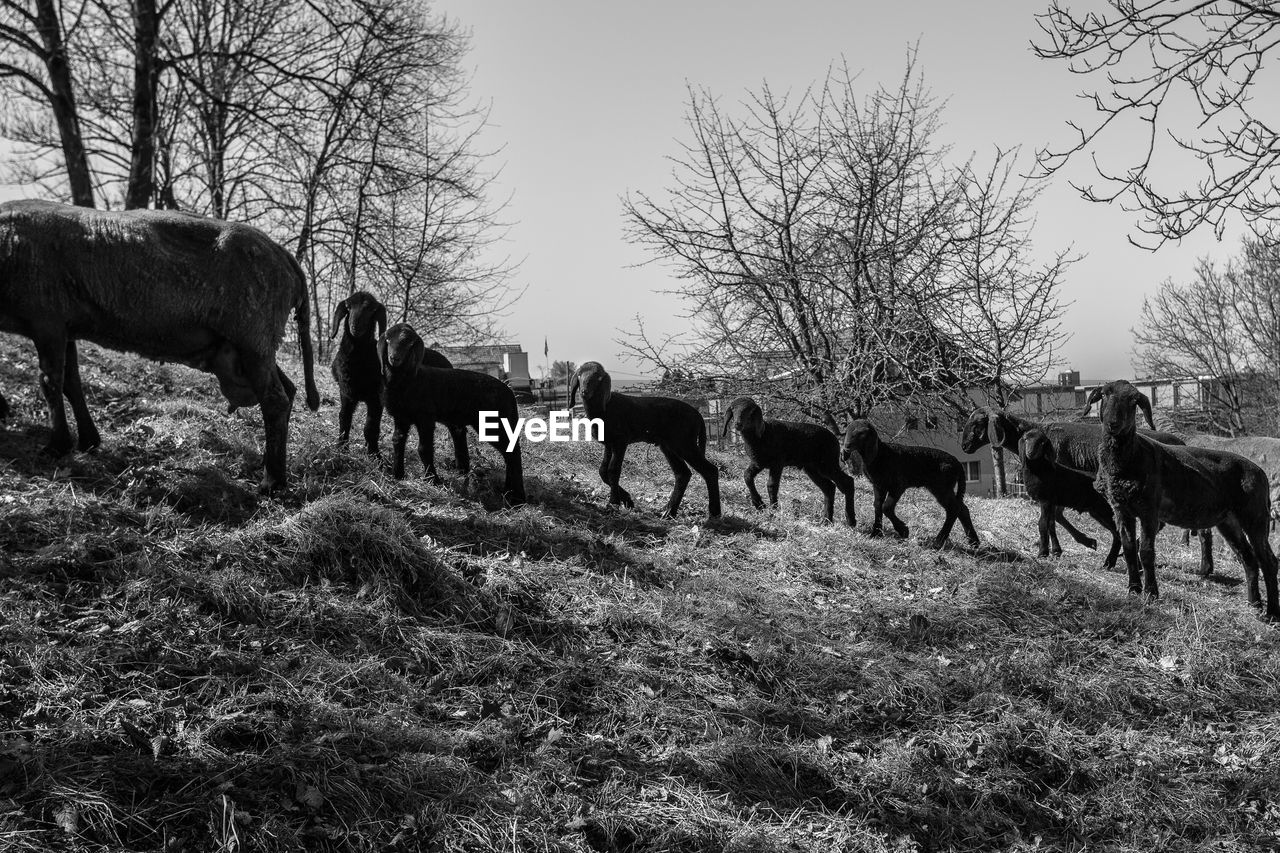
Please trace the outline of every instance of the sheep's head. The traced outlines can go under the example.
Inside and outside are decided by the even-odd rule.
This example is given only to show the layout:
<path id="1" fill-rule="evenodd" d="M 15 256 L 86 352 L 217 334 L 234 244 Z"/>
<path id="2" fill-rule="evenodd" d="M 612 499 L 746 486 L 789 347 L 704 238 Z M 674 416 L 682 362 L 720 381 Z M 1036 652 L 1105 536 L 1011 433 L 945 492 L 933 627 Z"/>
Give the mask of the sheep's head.
<path id="1" fill-rule="evenodd" d="M 331 330 L 331 338 L 336 337 L 345 324 L 347 333 L 356 338 L 365 338 L 373 336 L 375 329 L 379 337 L 384 334 L 387 324 L 387 314 L 386 309 L 373 294 L 366 291 L 357 291 L 338 304 L 334 314 Z"/>
<path id="2" fill-rule="evenodd" d="M 1056 454 L 1053 446 L 1047 435 L 1041 430 L 1036 429 L 1027 431 L 1019 441 L 1019 455 L 1024 465 L 1028 464 L 1043 463 L 1050 466 L 1055 460 Z"/>
<path id="3" fill-rule="evenodd" d="M 600 363 L 592 361 L 583 364 L 576 370 L 569 382 L 569 391 L 568 408 L 573 409 L 579 389 L 581 392 L 584 408 L 590 417 L 602 416 L 611 394 L 611 378 Z"/>
<path id="4" fill-rule="evenodd" d="M 874 427 L 868 420 L 860 418 L 851 421 L 848 425 L 842 443 L 841 456 L 846 465 L 856 470 L 859 466 L 853 458 L 855 454 L 860 457 L 863 466 L 871 465 L 880 449 L 880 441 L 877 432 Z"/>
<path id="5" fill-rule="evenodd" d="M 383 373 L 388 379 L 400 375 L 413 375 L 422 364 L 426 351 L 425 345 L 420 337 L 408 323 L 398 323 L 388 329 L 380 339 L 378 345 L 379 362 Z"/>
<path id="6" fill-rule="evenodd" d="M 1150 402 L 1148 397 L 1126 380 L 1117 380 L 1093 389 L 1088 396 L 1082 417 L 1087 416 L 1094 402 L 1099 403 L 1099 412 L 1104 432 L 1113 437 L 1120 437 L 1134 434 L 1137 428 L 1137 409 L 1141 408 L 1151 429 L 1155 429 Z"/>
<path id="7" fill-rule="evenodd" d="M 726 436 L 731 425 L 741 434 L 758 436 L 762 434 L 764 429 L 764 420 L 762 410 L 754 400 L 748 397 L 739 397 L 732 401 L 727 410 L 722 429 L 721 437 Z"/>
<path id="8" fill-rule="evenodd" d="M 988 434 L 989 424 L 994 420 L 989 409 L 976 409 L 969 417 L 963 426 L 961 432 L 961 447 L 965 453 L 974 453 L 988 441 Z"/>

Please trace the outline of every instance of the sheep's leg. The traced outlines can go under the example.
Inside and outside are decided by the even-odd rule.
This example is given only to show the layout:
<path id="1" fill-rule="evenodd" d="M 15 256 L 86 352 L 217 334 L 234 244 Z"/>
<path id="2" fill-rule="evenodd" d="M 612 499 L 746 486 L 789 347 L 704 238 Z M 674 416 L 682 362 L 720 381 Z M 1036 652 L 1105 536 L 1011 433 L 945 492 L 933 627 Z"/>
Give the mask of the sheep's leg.
<path id="1" fill-rule="evenodd" d="M 1049 555 L 1049 534 L 1053 519 L 1053 506 L 1046 502 L 1041 502 L 1038 523 L 1039 545 L 1038 557 L 1046 559 Z"/>
<path id="2" fill-rule="evenodd" d="M 41 451 L 44 455 L 61 456 L 71 451 L 72 442 L 63 401 L 63 393 L 67 347 L 65 334 L 55 333 L 33 335 L 39 360 L 41 389 L 49 409 L 53 433 L 50 442 Z"/>
<path id="3" fill-rule="evenodd" d="M 767 490 L 770 507 L 775 510 L 778 508 L 778 498 L 780 486 L 780 482 L 783 471 L 783 466 L 779 465 L 769 466 L 769 476 L 767 484 Z"/>
<path id="4" fill-rule="evenodd" d="M 883 512 L 893 526 L 896 533 L 899 538 L 905 539 L 909 537 L 909 527 L 899 519 L 895 511 L 896 505 L 901 496 L 902 492 L 887 491 L 883 501 Z"/>
<path id="5" fill-rule="evenodd" d="M 719 469 L 700 452 L 695 448 L 693 452 L 686 453 L 683 458 L 704 480 L 708 493 L 708 518 L 718 518 L 721 514 L 721 507 L 719 487 Z"/>
<path id="6" fill-rule="evenodd" d="M 610 469 L 613 450 L 610 445 L 605 444 L 602 460 L 599 469 L 599 475 L 603 483 L 612 487 L 610 476 Z"/>
<path id="7" fill-rule="evenodd" d="M 610 495 L 609 504 L 614 505 L 620 504 L 627 508 L 634 508 L 634 502 L 631 495 L 620 486 L 620 474 L 626 450 L 626 445 L 614 447 L 608 455 L 608 468 L 605 482 L 610 486 Z"/>
<path id="8" fill-rule="evenodd" d="M 1213 575 L 1214 569 L 1213 547 L 1212 528 L 1206 528 L 1198 531 L 1200 539 L 1201 549 L 1201 557 L 1200 576 L 1207 578 Z"/>
<path id="9" fill-rule="evenodd" d="M 834 497 L 836 489 L 835 484 L 812 467 L 804 467 L 803 471 L 822 492 L 824 497 L 824 521 L 832 524 L 834 516 Z"/>
<path id="10" fill-rule="evenodd" d="M 1253 544 L 1253 549 L 1262 574 L 1266 592 L 1266 606 L 1262 617 L 1269 622 L 1280 621 L 1280 591 L 1277 584 L 1277 558 L 1270 545 L 1268 537 L 1269 520 L 1263 519 L 1256 524 L 1254 529 L 1250 530 L 1250 539 Z"/>
<path id="11" fill-rule="evenodd" d="M 393 419 L 393 430 L 391 439 L 392 449 L 392 474 L 395 479 L 403 479 L 405 475 L 405 453 L 409 430 L 412 424 L 410 420 L 397 417 Z"/>
<path id="12" fill-rule="evenodd" d="M 380 398 L 375 397 L 366 401 L 366 419 L 363 431 L 367 452 L 370 457 L 380 458 L 380 444 L 381 424 L 383 413 L 383 405 Z"/>
<path id="13" fill-rule="evenodd" d="M 424 477 L 433 484 L 438 484 L 440 480 L 434 461 L 435 435 L 436 422 L 432 420 L 427 421 L 419 421 L 417 425 L 418 439 L 419 439 L 418 452 L 424 471 Z"/>
<path id="14" fill-rule="evenodd" d="M 675 478 L 675 483 L 668 503 L 661 515 L 667 518 L 675 518 L 692 475 L 690 467 L 672 450 L 663 444 L 658 446 L 668 462 Z"/>
<path id="15" fill-rule="evenodd" d="M 1076 542 L 1092 550 L 1097 549 L 1097 540 L 1081 531 L 1071 524 L 1066 518 L 1064 509 L 1060 506 L 1055 508 L 1055 522 L 1068 532 Z M 1055 540 L 1056 540 L 1056 531 L 1051 531 Z M 1059 545 L 1058 555 L 1062 553 Z"/>
<path id="16" fill-rule="evenodd" d="M 981 545 L 981 541 L 973 525 L 970 512 L 963 500 L 958 495 L 956 501 L 957 505 L 956 510 L 958 518 L 965 533 L 970 546 L 976 548 Z"/>
<path id="17" fill-rule="evenodd" d="M 0 421 L 6 420 L 10 412 L 10 407 L 6 399 L 0 394 Z"/>
<path id="18" fill-rule="evenodd" d="M 1115 517 L 1117 530 L 1120 534 L 1122 549 L 1127 568 L 1129 583 L 1129 593 L 1134 594 L 1142 594 L 1142 580 L 1141 567 L 1138 561 L 1138 552 L 1135 532 L 1136 518 L 1116 512 Z"/>
<path id="19" fill-rule="evenodd" d="M 941 549 L 949 540 L 950 532 L 958 516 L 956 494 L 947 490 L 939 490 L 935 491 L 931 489 L 932 494 L 944 510 L 944 521 L 939 531 L 932 542 L 932 548 Z"/>
<path id="20" fill-rule="evenodd" d="M 77 347 L 74 339 L 67 339 L 63 391 L 66 399 L 70 402 L 76 422 L 78 438 L 77 446 L 80 451 L 89 451 L 98 447 L 101 441 L 99 432 L 94 424 L 85 399 L 79 372 Z"/>
<path id="21" fill-rule="evenodd" d="M 470 469 L 468 439 L 466 427 L 452 426 L 448 428 L 453 443 L 456 466 L 461 473 L 468 473 Z"/>
<path id="22" fill-rule="evenodd" d="M 512 450 L 507 451 L 501 440 L 492 445 L 503 454 L 505 464 L 504 499 L 513 506 L 526 503 L 526 495 L 524 486 L 521 447 L 518 443 Z"/>
<path id="23" fill-rule="evenodd" d="M 1061 556 L 1063 552 L 1057 533 L 1057 527 L 1054 516 L 1058 512 L 1060 512 L 1060 507 L 1054 505 L 1047 528 L 1050 549 L 1050 553 L 1057 557 Z"/>
<path id="24" fill-rule="evenodd" d="M 1260 606 L 1261 600 L 1258 579 L 1258 558 L 1248 536 L 1237 517 L 1231 516 L 1217 526 L 1223 538 L 1234 551 L 1244 567 L 1247 587 L 1248 603 L 1254 606 Z"/>
<path id="25" fill-rule="evenodd" d="M 851 527 L 856 526 L 856 517 L 854 499 L 855 485 L 852 477 L 845 473 L 837 464 L 833 467 L 829 466 L 819 473 L 831 480 L 834 484 L 845 495 L 845 512 L 847 524 Z"/>
<path id="26" fill-rule="evenodd" d="M 763 510 L 765 506 L 764 502 L 756 487 L 755 482 L 756 477 L 764 469 L 753 462 L 744 471 L 743 477 L 749 493 L 754 508 L 758 510 Z"/>
<path id="27" fill-rule="evenodd" d="M 1092 508 L 1088 514 L 1111 534 L 1111 546 L 1103 564 L 1103 569 L 1111 569 L 1115 567 L 1120 549 L 1120 538 L 1112 515 Z"/>
<path id="28" fill-rule="evenodd" d="M 339 432 L 337 442 L 337 447 L 344 448 L 349 444 L 349 437 L 357 401 L 353 398 L 342 396 L 340 400 L 339 411 Z"/>
<path id="29" fill-rule="evenodd" d="M 873 523 L 868 535 L 872 537 L 878 537 L 883 535 L 882 525 L 883 513 L 883 507 L 886 497 L 885 492 L 873 484 Z"/>
<path id="30" fill-rule="evenodd" d="M 284 488 L 287 479 L 286 460 L 288 429 L 291 410 L 291 402 L 280 379 L 280 375 L 272 356 L 261 356 L 255 353 L 242 351 L 239 355 L 251 388 L 258 399 L 263 416 L 265 431 L 264 476 L 259 488 L 260 492 L 269 493 Z"/>
<path id="31" fill-rule="evenodd" d="M 1142 567 L 1144 592 L 1149 599 L 1156 599 L 1159 595 L 1155 558 L 1155 538 L 1160 528 L 1159 518 L 1151 517 L 1143 517 L 1140 524 L 1140 537 L 1138 545 L 1138 551 Z"/>

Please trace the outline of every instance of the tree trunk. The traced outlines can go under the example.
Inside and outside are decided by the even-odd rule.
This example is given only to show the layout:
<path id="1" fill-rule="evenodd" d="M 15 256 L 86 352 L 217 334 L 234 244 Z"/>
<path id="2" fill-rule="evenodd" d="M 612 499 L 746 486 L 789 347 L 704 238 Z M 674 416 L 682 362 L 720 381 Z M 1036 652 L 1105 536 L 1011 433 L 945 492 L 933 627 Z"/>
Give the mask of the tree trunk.
<path id="1" fill-rule="evenodd" d="M 93 184 L 82 137 L 72 81 L 71 71 L 67 58 L 61 23 L 54 0 L 35 0 L 37 26 L 45 51 L 43 59 L 50 80 L 51 106 L 59 131 L 61 146 L 73 204 L 90 208 L 95 207 Z"/>
<path id="2" fill-rule="evenodd" d="M 996 483 L 997 495 L 1002 498 L 1008 496 L 1008 492 L 1006 470 L 1003 448 L 999 446 L 992 445 L 992 457 L 996 475 Z"/>
<path id="3" fill-rule="evenodd" d="M 158 15 L 155 0 L 134 0 L 135 58 L 130 172 L 125 200 L 125 209 L 145 208 L 149 206 L 155 191 L 154 171 L 158 73 L 156 50 L 158 27 Z"/>

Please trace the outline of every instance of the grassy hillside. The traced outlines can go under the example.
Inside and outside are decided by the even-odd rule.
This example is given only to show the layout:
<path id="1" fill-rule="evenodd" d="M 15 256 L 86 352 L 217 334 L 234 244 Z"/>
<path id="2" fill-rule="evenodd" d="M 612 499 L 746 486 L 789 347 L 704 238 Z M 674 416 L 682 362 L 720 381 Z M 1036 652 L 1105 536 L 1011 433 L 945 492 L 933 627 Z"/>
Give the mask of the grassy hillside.
<path id="1" fill-rule="evenodd" d="M 258 499 L 260 428 L 256 411 L 225 415 L 212 378 L 86 348 L 85 375 L 105 442 L 100 452 L 51 461 L 35 455 L 47 434 L 29 349 L 0 338 L 0 387 L 17 411 L 0 435 L 0 844 L 6 851 L 549 850 L 599 851 L 1252 850 L 1280 844 L 1280 674 L 1276 631 L 1257 622 L 1238 584 L 1197 580 L 1194 555 L 1167 533 L 1160 542 L 1164 599 L 1152 607 L 1128 598 L 1123 574 L 1095 570 L 1102 557 L 1073 545 L 1064 560 L 1034 560 L 1034 509 L 1022 501 L 969 500 L 984 549 L 925 550 L 941 514 L 923 501 L 903 501 L 915 542 L 880 541 L 817 523 L 818 494 L 802 477 L 787 476 L 779 516 L 750 510 L 734 453 L 721 455 L 726 519 L 704 524 L 705 491 L 696 477 L 679 522 L 657 520 L 670 478 L 657 451 L 633 449 L 623 473 L 640 509 L 607 510 L 595 446 L 526 445 L 529 506 L 494 511 L 502 461 L 485 448 L 473 455 L 488 471 L 477 483 L 394 482 L 356 452 L 338 453 L 332 393 L 321 413 L 295 412 L 289 455 L 294 488 L 282 499 Z M 1238 580 L 1241 567 L 1224 553 L 1220 574 Z M 859 521 L 869 523 L 868 495 L 860 479 Z"/>

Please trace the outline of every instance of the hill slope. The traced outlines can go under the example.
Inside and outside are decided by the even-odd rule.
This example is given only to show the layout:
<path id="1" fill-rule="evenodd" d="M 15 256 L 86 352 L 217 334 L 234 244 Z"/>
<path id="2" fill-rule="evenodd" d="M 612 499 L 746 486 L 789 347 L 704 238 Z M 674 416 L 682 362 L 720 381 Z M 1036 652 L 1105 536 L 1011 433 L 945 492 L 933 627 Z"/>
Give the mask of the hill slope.
<path id="1" fill-rule="evenodd" d="M 794 473 L 783 480 L 783 513 L 770 517 L 750 510 L 735 453 L 719 455 L 727 519 L 704 525 L 705 491 L 695 477 L 680 522 L 657 520 L 670 477 L 658 452 L 633 448 L 623 474 L 641 509 L 608 511 L 595 446 L 526 445 L 530 506 L 495 512 L 502 462 L 486 448 L 473 454 L 489 471 L 478 483 L 393 482 L 358 453 L 333 450 L 335 410 L 295 411 L 289 455 L 294 488 L 280 500 L 256 497 L 261 432 L 256 411 L 227 416 L 211 378 L 90 348 L 82 360 L 104 448 L 53 462 L 35 455 L 47 434 L 29 349 L 0 338 L 0 386 L 16 410 L 0 433 L 0 830 L 6 850 L 398 850 L 761 851 L 804 850 L 1255 849 L 1280 843 L 1280 675 L 1275 632 L 1256 621 L 1237 585 L 1198 581 L 1193 554 L 1162 535 L 1164 601 L 1148 607 L 1127 597 L 1123 574 L 1094 570 L 1102 555 L 1074 549 L 1061 561 L 1034 560 L 1034 507 L 1020 501 L 969 500 L 985 549 L 932 552 L 920 547 L 941 520 L 935 506 L 904 501 L 915 542 L 875 541 L 843 528 L 817 526 L 818 493 Z M 871 516 L 864 482 L 858 481 L 861 526 Z M 1238 579 L 1241 567 L 1224 554 L 1220 572 Z"/>

